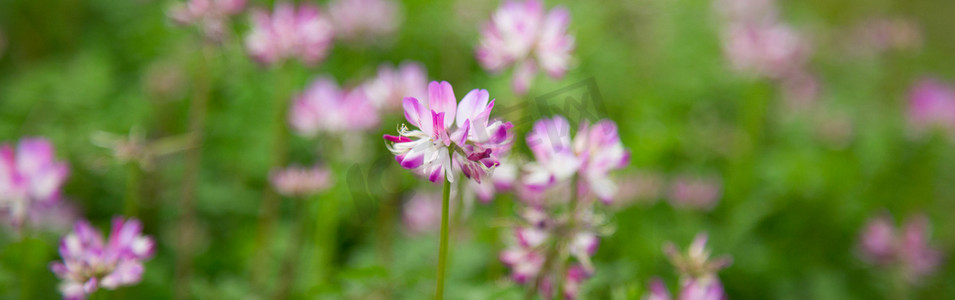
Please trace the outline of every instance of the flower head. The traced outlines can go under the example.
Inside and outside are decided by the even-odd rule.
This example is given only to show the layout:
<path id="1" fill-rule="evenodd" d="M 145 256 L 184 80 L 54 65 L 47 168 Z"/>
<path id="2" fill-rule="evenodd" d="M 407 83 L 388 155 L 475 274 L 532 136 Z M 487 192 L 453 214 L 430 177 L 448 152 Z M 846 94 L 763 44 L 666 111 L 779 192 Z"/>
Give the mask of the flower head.
<path id="1" fill-rule="evenodd" d="M 910 89 L 909 95 L 908 110 L 907 114 L 909 126 L 916 132 L 921 133 L 933 129 L 940 129 L 950 133 L 955 133 L 955 89 L 935 79 L 923 79 Z"/>
<path id="2" fill-rule="evenodd" d="M 301 135 L 312 136 L 319 132 L 330 132 L 337 133 L 361 131 L 377 127 L 379 120 L 378 111 L 368 98 L 362 86 L 347 90 L 340 89 L 333 79 L 326 77 L 318 77 L 302 94 L 295 96 L 289 112 L 289 122 L 293 129 Z"/>
<path id="3" fill-rule="evenodd" d="M 62 184 L 64 183 L 69 172 L 68 166 L 64 163 L 55 160 L 53 146 L 49 141 L 41 138 L 22 139 L 15 150 L 8 144 L 0 144 L 0 212 L 11 220 L 14 226 L 19 226 L 28 216 L 28 212 L 36 205 L 46 205 L 58 201 Z"/>
<path id="4" fill-rule="evenodd" d="M 490 99 L 487 90 L 471 90 L 458 104 L 451 86 L 448 82 L 430 82 L 428 89 L 428 99 L 405 98 L 403 102 L 405 118 L 418 129 L 410 130 L 404 126 L 399 127 L 399 136 L 384 135 L 384 139 L 391 143 L 388 148 L 396 157 L 401 166 L 428 177 L 433 183 L 445 177 L 450 182 L 454 181 L 455 170 L 459 171 L 467 177 L 479 182 L 489 174 L 491 170 L 499 164 L 498 153 L 512 144 L 511 123 L 498 120 L 488 120 L 495 101 Z"/>
<path id="5" fill-rule="evenodd" d="M 712 178 L 698 177 L 680 176 L 673 180 L 669 188 L 669 199 L 671 204 L 676 207 L 683 208 L 707 210 L 712 209 L 719 200 L 722 193 L 721 183 L 718 179 Z"/>
<path id="6" fill-rule="evenodd" d="M 231 16 L 239 13 L 245 8 L 246 0 L 189 0 L 186 2 L 177 4 L 170 10 L 169 15 L 175 22 L 181 25 L 195 25 L 200 26 L 207 38 L 214 40 L 220 40 L 224 37 L 229 16 Z"/>
<path id="7" fill-rule="evenodd" d="M 292 166 L 285 169 L 275 170 L 270 174 L 270 180 L 273 187 L 278 193 L 288 197 L 306 197 L 320 192 L 326 189 L 330 186 L 332 181 L 330 172 L 326 169 L 316 166 L 309 168 L 305 168 L 296 166 Z"/>
<path id="8" fill-rule="evenodd" d="M 684 253 L 680 253 L 679 249 L 671 243 L 665 244 L 664 251 L 671 262 L 684 277 L 700 280 L 706 280 L 716 278 L 716 272 L 728 266 L 732 263 L 732 259 L 728 256 L 724 256 L 711 260 L 710 257 L 710 251 L 706 247 L 708 237 L 704 232 L 696 236 L 693 241 Z"/>
<path id="9" fill-rule="evenodd" d="M 391 110 L 401 108 L 402 100 L 405 97 L 413 97 L 417 99 L 424 99 L 427 95 L 427 88 L 428 84 L 426 70 L 420 63 L 414 62 L 403 62 L 396 68 L 384 63 L 378 68 L 378 72 L 376 77 L 365 84 L 364 88 L 369 98 L 376 107 Z"/>
<path id="10" fill-rule="evenodd" d="M 276 4 L 274 11 L 270 14 L 262 9 L 257 9 L 252 12 L 252 30 L 245 40 L 246 47 L 251 56 L 263 64 L 270 65 L 291 58 L 296 58 L 305 64 L 310 65 L 316 64 L 324 59 L 331 44 L 334 32 L 331 24 L 320 11 L 317 7 L 309 4 L 300 4 L 297 9 L 294 5 L 286 3 Z"/>
<path id="11" fill-rule="evenodd" d="M 397 28 L 400 21 L 397 4 L 389 0 L 336 0 L 329 3 L 329 15 L 334 26 L 337 37 L 347 40 L 373 41 L 392 34 Z"/>
<path id="12" fill-rule="evenodd" d="M 683 283 L 676 299 L 679 300 L 723 300 L 727 298 L 724 292 L 722 285 L 719 280 L 714 280 L 704 281 L 692 279 Z M 673 299 L 668 291 L 662 280 L 655 278 L 650 282 L 649 293 L 642 298 L 645 300 L 668 300 Z"/>
<path id="13" fill-rule="evenodd" d="M 881 215 L 868 222 L 861 235 L 860 242 L 861 255 L 864 260 L 879 266 L 898 266 L 904 277 L 912 283 L 918 283 L 922 278 L 935 272 L 942 260 L 941 253 L 930 246 L 928 240 L 929 226 L 927 218 L 921 215 L 910 218 L 898 233 L 894 227 L 889 215 Z"/>
<path id="14" fill-rule="evenodd" d="M 65 299 L 84 299 L 100 287 L 112 290 L 122 286 L 132 285 L 140 281 L 144 270 L 143 262 L 152 256 L 155 244 L 152 238 L 143 236 L 141 223 L 135 219 L 125 220 L 119 216 L 112 220 L 112 230 L 108 240 L 104 241 L 104 237 L 86 221 L 77 222 L 71 232 L 62 239 L 59 250 L 63 260 L 49 264 L 51 269 L 62 281 L 59 288 Z"/>
<path id="15" fill-rule="evenodd" d="M 538 69 L 542 69 L 553 78 L 561 78 L 570 66 L 570 52 L 574 50 L 574 37 L 567 33 L 570 15 L 567 9 L 560 7 L 555 8 L 546 13 L 542 3 L 537 0 L 518 1 L 508 0 L 492 16 L 490 22 L 484 26 L 480 43 L 477 48 L 476 55 L 481 65 L 489 71 L 496 72 L 512 66 L 516 66 L 512 84 L 516 93 L 521 94 L 526 92 Z"/>

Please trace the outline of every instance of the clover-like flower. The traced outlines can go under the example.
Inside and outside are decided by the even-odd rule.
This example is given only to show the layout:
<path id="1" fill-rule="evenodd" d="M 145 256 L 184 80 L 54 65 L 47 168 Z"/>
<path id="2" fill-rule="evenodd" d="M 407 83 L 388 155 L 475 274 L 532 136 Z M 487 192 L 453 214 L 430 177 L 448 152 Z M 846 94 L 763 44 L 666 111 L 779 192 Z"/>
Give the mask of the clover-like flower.
<path id="1" fill-rule="evenodd" d="M 329 3 L 328 9 L 330 18 L 335 28 L 336 36 L 344 40 L 368 42 L 374 41 L 392 34 L 398 27 L 401 17 L 396 3 L 390 0 L 336 0 Z"/>
<path id="2" fill-rule="evenodd" d="M 300 4 L 297 9 L 293 4 L 283 3 L 276 5 L 272 13 L 259 9 L 252 10 L 252 29 L 245 42 L 247 49 L 251 56 L 264 65 L 271 65 L 292 58 L 296 58 L 306 65 L 314 65 L 324 59 L 331 44 L 334 33 L 331 23 L 321 12 L 318 7 L 308 4 Z"/>
<path id="3" fill-rule="evenodd" d="M 315 79 L 303 93 L 295 97 L 289 109 L 289 121 L 292 128 L 298 133 L 305 136 L 311 136 L 321 132 L 343 133 L 367 130 L 376 127 L 379 121 L 378 111 L 368 98 L 362 87 L 344 90 L 339 88 L 333 79 L 324 76 Z"/>
<path id="4" fill-rule="evenodd" d="M 420 63 L 414 62 L 403 62 L 396 68 L 388 64 L 383 64 L 379 66 L 377 76 L 366 83 L 363 87 L 368 97 L 377 108 L 388 110 L 393 110 L 401 108 L 402 100 L 406 97 L 413 97 L 417 99 L 424 99 L 427 95 L 427 74 L 425 69 Z"/>
<path id="5" fill-rule="evenodd" d="M 929 244 L 929 226 L 927 217 L 920 215 L 912 217 L 897 231 L 888 215 L 884 214 L 870 220 L 862 232 L 860 242 L 861 255 L 864 260 L 878 266 L 897 266 L 904 277 L 911 283 L 919 283 L 923 277 L 933 274 L 942 262 L 941 253 Z"/>
<path id="6" fill-rule="evenodd" d="M 472 179 L 479 182 L 488 175 L 491 170 L 499 164 L 498 153 L 512 143 L 512 135 L 508 133 L 513 126 L 510 122 L 489 119 L 490 112 L 494 105 L 494 100 L 490 100 L 487 90 L 474 89 L 464 96 L 459 106 L 450 83 L 433 81 L 428 86 L 428 99 L 405 98 L 403 102 L 405 118 L 418 129 L 412 130 L 403 125 L 399 127 L 399 136 L 385 135 L 384 139 L 391 143 L 388 147 L 402 167 L 413 170 L 435 182 L 446 177 L 448 182 L 454 182 L 455 175 L 459 172 Z"/>
<path id="7" fill-rule="evenodd" d="M 936 79 L 922 79 L 912 87 L 909 93 L 907 117 L 909 126 L 915 133 L 924 133 L 936 129 L 942 130 L 950 134 L 955 133 L 955 89 L 947 85 Z"/>
<path id="8" fill-rule="evenodd" d="M 289 197 L 306 197 L 320 192 L 328 188 L 332 184 L 331 172 L 324 168 L 317 166 L 307 168 L 296 166 L 292 166 L 287 168 L 273 171 L 270 175 L 270 181 L 275 190 L 280 194 Z"/>
<path id="9" fill-rule="evenodd" d="M 563 7 L 556 7 L 545 13 L 543 5 L 539 0 L 529 0 L 527 1 L 506 1 L 492 16 L 490 22 L 485 25 L 481 35 L 481 40 L 476 51 L 477 58 L 482 67 L 493 72 L 499 72 L 508 67 L 515 66 L 512 84 L 516 94 L 525 94 L 538 70 L 542 69 L 553 78 L 560 78 L 569 69 L 570 55 L 574 48 L 574 37 L 567 33 L 570 16 L 569 11 Z"/>
<path id="10" fill-rule="evenodd" d="M 65 299 L 85 299 L 101 287 L 112 291 L 121 286 L 133 285 L 140 281 L 144 270 L 143 262 L 152 257 L 155 245 L 153 239 L 141 234 L 142 227 L 140 222 L 135 219 L 124 220 L 121 216 L 112 219 L 112 230 L 108 240 L 104 241 L 103 235 L 85 221 L 76 222 L 73 231 L 62 239 L 59 250 L 63 260 L 50 263 L 50 268 L 62 281 L 59 288 Z"/>
<path id="11" fill-rule="evenodd" d="M 48 140 L 40 138 L 21 139 L 15 151 L 9 144 L 0 144 L 0 213 L 10 220 L 15 227 L 21 225 L 33 207 L 39 205 L 47 205 L 57 202 L 60 196 L 60 189 L 69 173 L 69 168 L 65 163 L 55 160 L 53 146 Z"/>
<path id="12" fill-rule="evenodd" d="M 246 0 L 189 0 L 186 2 L 177 4 L 170 10 L 169 15 L 175 22 L 181 25 L 195 25 L 200 27 L 206 37 L 216 41 L 221 40 L 225 35 L 228 18 L 241 12 L 245 8 Z"/>

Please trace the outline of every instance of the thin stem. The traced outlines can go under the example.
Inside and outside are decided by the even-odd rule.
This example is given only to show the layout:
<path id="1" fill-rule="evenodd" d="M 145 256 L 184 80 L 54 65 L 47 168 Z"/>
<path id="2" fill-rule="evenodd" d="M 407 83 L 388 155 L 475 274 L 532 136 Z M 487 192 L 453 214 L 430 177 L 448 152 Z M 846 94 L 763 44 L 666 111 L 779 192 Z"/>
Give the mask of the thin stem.
<path id="1" fill-rule="evenodd" d="M 318 270 L 321 274 L 320 279 L 325 283 L 332 283 L 333 267 L 336 254 L 337 242 L 338 208 L 338 204 L 337 197 L 326 197 L 320 204 L 319 214 L 316 220 L 316 231 L 317 235 L 315 241 L 318 254 Z"/>
<path id="2" fill-rule="evenodd" d="M 138 163 L 134 162 L 129 162 L 127 165 L 127 176 L 125 200 L 125 215 L 128 217 L 138 217 L 140 203 L 141 201 L 141 180 L 143 172 Z"/>
<path id="3" fill-rule="evenodd" d="M 436 288 L 435 299 L 439 300 L 443 299 L 446 263 L 448 247 L 449 211 L 451 182 L 446 180 L 445 179 L 442 201 L 442 214 L 440 235 L 439 254 L 437 277 L 437 284 Z"/>
<path id="4" fill-rule="evenodd" d="M 289 247 L 286 252 L 286 255 L 280 271 L 279 285 L 276 291 L 276 295 L 273 299 L 284 299 L 288 298 L 291 291 L 294 286 L 296 266 L 296 261 L 300 255 L 302 247 L 306 238 L 306 230 L 308 222 L 308 210 L 306 201 L 318 200 L 316 196 L 316 199 L 295 199 L 296 213 L 295 227 L 291 233 Z"/>
<path id="5" fill-rule="evenodd" d="M 201 169 L 201 162 L 208 101 L 210 94 L 211 78 L 207 61 L 213 59 L 212 48 L 203 43 L 198 62 L 196 84 L 188 118 L 189 131 L 194 136 L 195 146 L 186 153 L 180 201 L 179 205 L 181 210 L 178 222 L 178 237 L 176 250 L 175 281 L 176 286 L 174 299 L 188 299 L 187 294 L 192 265 L 192 246 L 193 232 L 196 226 L 194 202 Z"/>
<path id="6" fill-rule="evenodd" d="M 266 185 L 263 195 L 256 239 L 256 247 L 251 277 L 253 283 L 260 290 L 264 290 L 263 285 L 267 282 L 266 277 L 269 266 L 268 241 L 274 231 L 275 221 L 278 216 L 279 200 L 278 194 L 271 185 Z M 288 108 L 290 84 L 289 70 L 283 65 L 275 70 L 274 111 L 275 115 L 273 121 L 274 131 L 272 144 L 273 148 L 272 153 L 271 169 L 282 167 L 286 163 L 289 134 L 285 119 Z"/>

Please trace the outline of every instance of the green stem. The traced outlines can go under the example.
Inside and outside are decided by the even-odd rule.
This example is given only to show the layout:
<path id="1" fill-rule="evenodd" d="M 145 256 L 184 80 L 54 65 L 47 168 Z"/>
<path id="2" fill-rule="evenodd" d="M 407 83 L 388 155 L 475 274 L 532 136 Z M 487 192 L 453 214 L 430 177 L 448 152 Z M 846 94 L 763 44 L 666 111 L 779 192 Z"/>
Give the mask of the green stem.
<path id="1" fill-rule="evenodd" d="M 290 235 L 290 241 L 280 273 L 279 283 L 274 299 L 287 299 L 294 286 L 296 267 L 296 261 L 299 259 L 302 247 L 306 238 L 306 232 L 308 216 L 307 202 L 314 199 L 293 199 L 298 203 L 295 203 L 296 209 L 295 213 L 297 214 L 294 228 Z"/>
<path id="2" fill-rule="evenodd" d="M 129 162 L 127 165 L 127 176 L 125 202 L 125 215 L 128 217 L 137 217 L 141 200 L 141 180 L 143 173 L 137 162 Z"/>
<path id="3" fill-rule="evenodd" d="M 320 204 L 319 216 L 316 220 L 316 231 L 317 235 L 315 241 L 318 254 L 318 269 L 321 274 L 321 280 L 325 283 L 332 283 L 332 277 L 334 269 L 334 262 L 336 254 L 337 242 L 338 208 L 338 204 L 337 197 L 326 197 Z"/>
<path id="4" fill-rule="evenodd" d="M 437 276 L 437 284 L 436 288 L 435 299 L 439 300 L 443 299 L 445 275 L 448 246 L 449 205 L 451 182 L 446 180 L 445 179 L 442 201 L 442 214 L 440 236 L 439 252 Z"/>

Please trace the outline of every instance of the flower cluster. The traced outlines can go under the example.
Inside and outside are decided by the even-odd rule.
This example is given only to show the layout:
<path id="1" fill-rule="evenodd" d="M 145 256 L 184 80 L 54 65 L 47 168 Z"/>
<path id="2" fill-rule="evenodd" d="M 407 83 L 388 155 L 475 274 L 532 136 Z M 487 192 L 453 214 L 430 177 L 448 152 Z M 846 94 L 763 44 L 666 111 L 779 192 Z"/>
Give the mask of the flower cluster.
<path id="1" fill-rule="evenodd" d="M 188 2 L 176 4 L 169 12 L 170 17 L 177 23 L 181 25 L 194 25 L 200 27 L 206 37 L 215 41 L 219 41 L 225 36 L 228 18 L 241 12 L 244 8 L 246 4 L 246 0 L 188 0 Z"/>
<path id="2" fill-rule="evenodd" d="M 481 33 L 481 40 L 476 51 L 476 56 L 482 67 L 493 72 L 498 72 L 508 67 L 515 66 L 512 84 L 516 94 L 525 94 L 538 70 L 542 69 L 553 78 L 560 78 L 569 69 L 570 55 L 574 48 L 574 37 L 567 33 L 570 15 L 566 8 L 560 7 L 553 8 L 545 14 L 545 10 L 541 1 L 535 0 L 520 1 L 508 0 L 492 16 L 490 22 L 485 25 Z"/>
<path id="3" fill-rule="evenodd" d="M 104 241 L 103 236 L 86 221 L 77 222 L 73 231 L 64 237 L 60 244 L 59 251 L 62 257 L 62 262 L 52 262 L 49 268 L 63 281 L 59 288 L 65 299 L 84 299 L 101 287 L 110 290 L 140 282 L 144 269 L 143 262 L 152 256 L 155 244 L 152 239 L 141 234 L 142 226 L 138 220 L 132 219 L 126 221 L 119 216 L 112 220 L 112 230 L 108 240 Z"/>
<path id="4" fill-rule="evenodd" d="M 728 255 L 711 260 L 709 251 L 706 247 L 707 239 L 707 234 L 698 234 L 685 253 L 681 253 L 671 242 L 663 248 L 671 262 L 677 269 L 681 276 L 680 290 L 677 299 L 682 300 L 721 300 L 726 298 L 722 285 L 716 273 L 731 264 L 731 259 Z M 650 285 L 649 294 L 643 298 L 647 300 L 667 300 L 672 299 L 661 279 L 654 279 Z"/>
<path id="5" fill-rule="evenodd" d="M 935 272 L 941 262 L 941 254 L 930 246 L 928 241 L 929 227 L 927 218 L 921 215 L 910 218 L 903 226 L 898 233 L 894 227 L 891 218 L 887 215 L 881 215 L 869 221 L 861 235 L 860 243 L 861 255 L 864 260 L 879 266 L 897 266 L 904 277 L 912 283 L 917 283 L 922 278 Z"/>
<path id="6" fill-rule="evenodd" d="M 246 38 L 246 47 L 251 56 L 264 65 L 270 65 L 281 62 L 287 59 L 296 58 L 305 64 L 310 65 L 316 64 L 324 59 L 331 45 L 334 34 L 331 22 L 323 15 L 318 7 L 308 4 L 301 4 L 296 8 L 293 4 L 283 3 L 276 5 L 272 13 L 259 9 L 252 10 L 252 30 Z"/>
<path id="7" fill-rule="evenodd" d="M 527 143 L 537 160 L 524 166 L 526 173 L 522 182 L 533 191 L 540 192 L 566 181 L 575 175 L 580 176 L 577 183 L 578 194 L 575 198 L 592 194 L 605 203 L 609 203 L 617 191 L 617 187 L 609 176 L 609 172 L 629 165 L 630 154 L 620 142 L 616 124 L 609 120 L 602 120 L 591 126 L 587 121 L 582 122 L 575 138 L 571 139 L 569 122 L 561 116 L 556 116 L 550 119 L 544 119 L 535 123 L 532 131 L 527 137 Z"/>
<path id="8" fill-rule="evenodd" d="M 382 64 L 378 69 L 377 76 L 364 84 L 363 87 L 368 97 L 377 108 L 390 111 L 400 109 L 402 100 L 406 97 L 413 97 L 417 99 L 424 99 L 427 95 L 427 76 L 426 69 L 419 63 L 410 61 L 402 63 L 396 68 L 388 64 Z"/>
<path id="9" fill-rule="evenodd" d="M 326 189 L 331 185 L 332 181 L 329 170 L 316 166 L 308 168 L 293 166 L 285 169 L 277 170 L 273 170 L 270 176 L 270 180 L 273 187 L 279 194 L 289 197 L 306 197 L 313 195 Z"/>
<path id="10" fill-rule="evenodd" d="M 301 135 L 312 136 L 319 132 L 333 132 L 337 133 L 361 131 L 377 127 L 379 120 L 378 110 L 368 98 L 365 91 L 361 86 L 348 90 L 341 90 L 332 78 L 326 77 L 319 77 L 313 81 L 309 87 L 301 94 L 295 97 L 289 111 L 289 121 L 292 128 Z"/>
<path id="11" fill-rule="evenodd" d="M 576 298 L 580 284 L 595 271 L 589 257 L 595 254 L 599 241 L 593 226 L 593 216 L 589 214 L 573 216 L 565 215 L 559 218 L 552 218 L 549 212 L 541 208 L 528 207 L 522 214 L 523 224 L 513 229 L 513 244 L 499 254 L 501 261 L 511 268 L 511 277 L 515 282 L 537 288 L 545 299 L 550 299 L 557 283 L 563 276 L 563 296 L 568 299 Z M 575 261 L 564 269 L 558 257 L 565 257 L 558 251 L 566 251 Z"/>
<path id="12" fill-rule="evenodd" d="M 955 133 L 955 89 L 935 79 L 922 79 L 910 89 L 907 115 L 909 127 L 916 133 L 924 133 L 933 129 L 940 129 L 950 134 Z"/>
<path id="13" fill-rule="evenodd" d="M 4 218 L 8 218 L 14 226 L 19 227 L 30 215 L 31 211 L 39 207 L 47 207 L 58 202 L 60 195 L 60 189 L 69 173 L 68 166 L 64 163 L 56 161 L 52 144 L 47 140 L 38 138 L 22 139 L 15 150 L 10 144 L 0 144 L 0 211 Z"/>
<path id="14" fill-rule="evenodd" d="M 776 80 L 783 88 L 787 101 L 796 106 L 802 106 L 815 100 L 819 89 L 817 78 L 807 70 L 806 66 L 812 51 L 808 39 L 791 26 L 779 19 L 774 0 L 718 0 L 716 3 L 719 11 L 727 22 L 723 30 L 723 48 L 728 60 L 736 70 Z"/>
<path id="15" fill-rule="evenodd" d="M 331 21 L 334 26 L 336 36 L 344 40 L 357 41 L 373 41 L 392 34 L 397 28 L 400 21 L 397 5 L 389 0 L 335 0 L 329 4 L 328 9 Z"/>
<path id="16" fill-rule="evenodd" d="M 433 81 L 428 85 L 428 99 L 408 97 L 403 100 L 404 113 L 407 121 L 418 129 L 412 131 L 402 124 L 398 136 L 384 135 L 384 139 L 390 143 L 388 147 L 402 167 L 413 170 L 419 174 L 426 176 L 434 183 L 444 178 L 453 183 L 455 175 L 459 172 L 472 179 L 479 182 L 487 176 L 493 168 L 499 164 L 498 156 L 501 150 L 508 148 L 513 141 L 509 132 L 513 125 L 509 122 L 488 119 L 495 100 L 489 100 L 488 91 L 475 89 L 463 97 L 459 106 L 450 83 Z"/>

